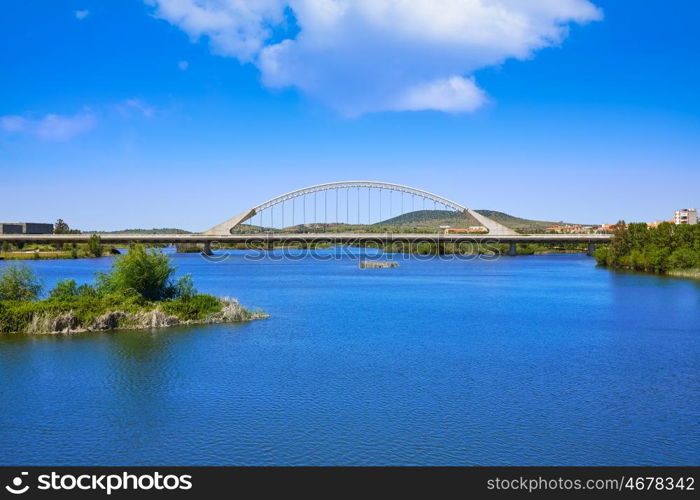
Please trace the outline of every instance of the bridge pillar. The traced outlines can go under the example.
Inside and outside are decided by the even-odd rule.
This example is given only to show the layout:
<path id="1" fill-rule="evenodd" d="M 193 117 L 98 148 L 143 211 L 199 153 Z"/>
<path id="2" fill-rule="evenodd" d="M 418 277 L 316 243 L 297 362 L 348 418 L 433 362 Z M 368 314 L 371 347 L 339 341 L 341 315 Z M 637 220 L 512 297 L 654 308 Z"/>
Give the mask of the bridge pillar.
<path id="1" fill-rule="evenodd" d="M 517 254 L 517 244 L 516 242 L 512 242 L 509 244 L 509 248 L 507 254 L 509 256 L 516 256 Z"/>
<path id="2" fill-rule="evenodd" d="M 593 242 L 589 242 L 588 244 L 587 251 L 587 255 L 590 256 L 594 256 L 594 255 L 596 248 L 596 244 Z"/>

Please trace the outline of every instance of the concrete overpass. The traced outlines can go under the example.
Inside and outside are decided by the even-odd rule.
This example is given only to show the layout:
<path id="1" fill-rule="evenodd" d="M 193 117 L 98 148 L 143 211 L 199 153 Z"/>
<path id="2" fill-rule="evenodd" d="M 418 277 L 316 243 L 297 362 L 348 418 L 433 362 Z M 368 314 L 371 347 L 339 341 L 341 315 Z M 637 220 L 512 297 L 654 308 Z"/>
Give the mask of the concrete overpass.
<path id="1" fill-rule="evenodd" d="M 506 235 L 492 234 L 477 235 L 430 233 L 291 233 L 275 232 L 269 233 L 215 235 L 209 234 L 151 234 L 103 233 L 99 234 L 102 244 L 118 246 L 132 243 L 175 244 L 181 243 L 203 244 L 205 249 L 210 249 L 212 243 L 227 244 L 266 244 L 264 245 L 327 242 L 333 244 L 342 244 L 346 245 L 374 243 L 387 244 L 397 242 L 415 244 L 425 242 L 438 243 L 501 243 L 510 245 L 510 254 L 514 254 L 517 244 L 537 243 L 552 244 L 570 243 L 587 244 L 589 255 L 593 252 L 596 244 L 609 242 L 612 236 L 608 234 L 510 234 Z M 0 242 L 53 244 L 62 243 L 86 243 L 93 234 L 87 233 L 79 234 L 21 235 L 0 235 Z"/>

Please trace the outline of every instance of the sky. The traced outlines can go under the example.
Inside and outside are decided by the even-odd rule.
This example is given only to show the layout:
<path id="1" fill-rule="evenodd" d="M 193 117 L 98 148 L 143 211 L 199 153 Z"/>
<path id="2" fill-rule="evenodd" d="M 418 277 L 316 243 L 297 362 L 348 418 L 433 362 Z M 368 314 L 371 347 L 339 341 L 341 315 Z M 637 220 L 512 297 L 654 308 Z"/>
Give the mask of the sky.
<path id="1" fill-rule="evenodd" d="M 474 209 L 492 209 L 527 218 L 592 223 L 670 219 L 677 208 L 700 206 L 700 3 L 688 0 L 310 0 L 6 0 L 0 22 L 0 220 L 50 222 L 60 218 L 83 230 L 165 227 L 202 231 L 260 202 L 294 189 L 325 182 L 360 179 L 393 182 L 431 191 Z"/>

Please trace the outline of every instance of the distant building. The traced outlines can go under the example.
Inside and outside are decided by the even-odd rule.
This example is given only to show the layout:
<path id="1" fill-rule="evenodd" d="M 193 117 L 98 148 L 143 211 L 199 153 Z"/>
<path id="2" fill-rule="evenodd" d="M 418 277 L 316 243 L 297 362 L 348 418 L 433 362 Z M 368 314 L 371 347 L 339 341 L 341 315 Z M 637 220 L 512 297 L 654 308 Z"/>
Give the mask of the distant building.
<path id="1" fill-rule="evenodd" d="M 23 234 L 23 225 L 16 223 L 0 223 L 0 234 Z"/>
<path id="2" fill-rule="evenodd" d="M 15 222 L 0 222 L 0 234 L 53 234 L 54 224 L 46 223 Z"/>
<path id="3" fill-rule="evenodd" d="M 614 232 L 618 226 L 618 224 L 601 224 L 595 231 L 596 233 L 600 233 L 605 234 Z M 623 227 L 627 227 L 626 223 Z"/>
<path id="4" fill-rule="evenodd" d="M 589 226 L 584 226 L 577 224 L 567 224 L 565 225 L 553 225 L 548 228 L 547 231 L 556 233 L 567 234 L 576 234 L 589 233 L 593 231 L 593 227 Z"/>
<path id="5" fill-rule="evenodd" d="M 446 234 L 464 234 L 485 233 L 488 231 L 486 227 L 482 226 L 472 226 L 467 228 L 446 228 L 444 232 Z"/>
<path id="6" fill-rule="evenodd" d="M 693 225 L 698 223 L 698 218 L 697 209 L 684 208 L 686 209 L 676 210 L 674 216 L 674 223 L 677 225 L 686 224 Z"/>
<path id="7" fill-rule="evenodd" d="M 649 228 L 656 228 L 663 223 L 668 221 L 657 220 L 657 221 L 648 222 L 646 223 Z"/>

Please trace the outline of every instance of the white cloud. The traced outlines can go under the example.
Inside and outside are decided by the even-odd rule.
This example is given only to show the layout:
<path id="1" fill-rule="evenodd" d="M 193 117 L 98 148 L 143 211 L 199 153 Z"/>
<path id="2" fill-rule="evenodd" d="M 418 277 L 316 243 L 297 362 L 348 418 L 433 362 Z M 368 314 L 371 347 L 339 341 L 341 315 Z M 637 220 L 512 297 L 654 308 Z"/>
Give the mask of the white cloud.
<path id="1" fill-rule="evenodd" d="M 0 117 L 0 128 L 7 132 L 20 132 L 26 129 L 27 125 L 27 120 L 21 116 L 13 115 L 6 116 Z"/>
<path id="2" fill-rule="evenodd" d="M 0 116 L 0 128 L 4 131 L 10 133 L 23 133 L 35 136 L 41 139 L 51 141 L 65 141 L 90 130 L 97 124 L 97 120 L 91 112 L 86 111 L 71 116 L 52 114 L 48 114 L 40 118 L 29 118 L 16 115 Z"/>
<path id="3" fill-rule="evenodd" d="M 477 87 L 473 75 L 478 69 L 499 64 L 509 58 L 528 59 L 538 49 L 559 44 L 566 36 L 570 22 L 584 23 L 602 18 L 601 12 L 588 0 L 144 0 L 157 8 L 154 14 L 180 27 L 194 39 L 206 37 L 213 52 L 256 64 L 262 73 L 263 82 L 270 87 L 294 87 L 347 115 L 386 110 L 400 111 L 429 109 L 452 112 L 469 112 L 486 102 L 485 93 Z M 287 25 L 286 13 L 291 13 L 299 29 L 294 36 L 279 40 Z"/>
<path id="4" fill-rule="evenodd" d="M 178 62 L 178 67 L 181 71 L 185 71 L 188 69 L 189 65 L 188 61 L 184 60 Z"/>
<path id="5" fill-rule="evenodd" d="M 77 10 L 75 11 L 75 15 L 76 19 L 81 20 L 85 19 L 89 14 L 89 12 L 86 8 L 86 10 Z"/>
<path id="6" fill-rule="evenodd" d="M 398 95 L 392 105 L 387 106 L 387 109 L 413 111 L 434 110 L 452 113 L 469 112 L 479 108 L 488 100 L 484 92 L 475 83 L 473 78 L 466 79 L 459 76 L 453 76 L 443 80 L 436 80 L 407 89 L 404 93 Z"/>
<path id="7" fill-rule="evenodd" d="M 130 116 L 134 111 L 146 118 L 152 118 L 155 112 L 154 108 L 149 105 L 140 99 L 136 98 L 131 98 L 123 101 L 117 105 L 117 109 L 125 118 Z"/>
<path id="8" fill-rule="evenodd" d="M 252 61 L 259 53 L 271 33 L 270 26 L 281 23 L 284 18 L 284 1 L 279 0 L 144 0 L 148 4 L 158 6 L 157 15 L 177 25 L 187 32 L 194 40 L 206 35 L 211 41 L 212 50 L 222 55 L 232 55 L 244 62 Z"/>

